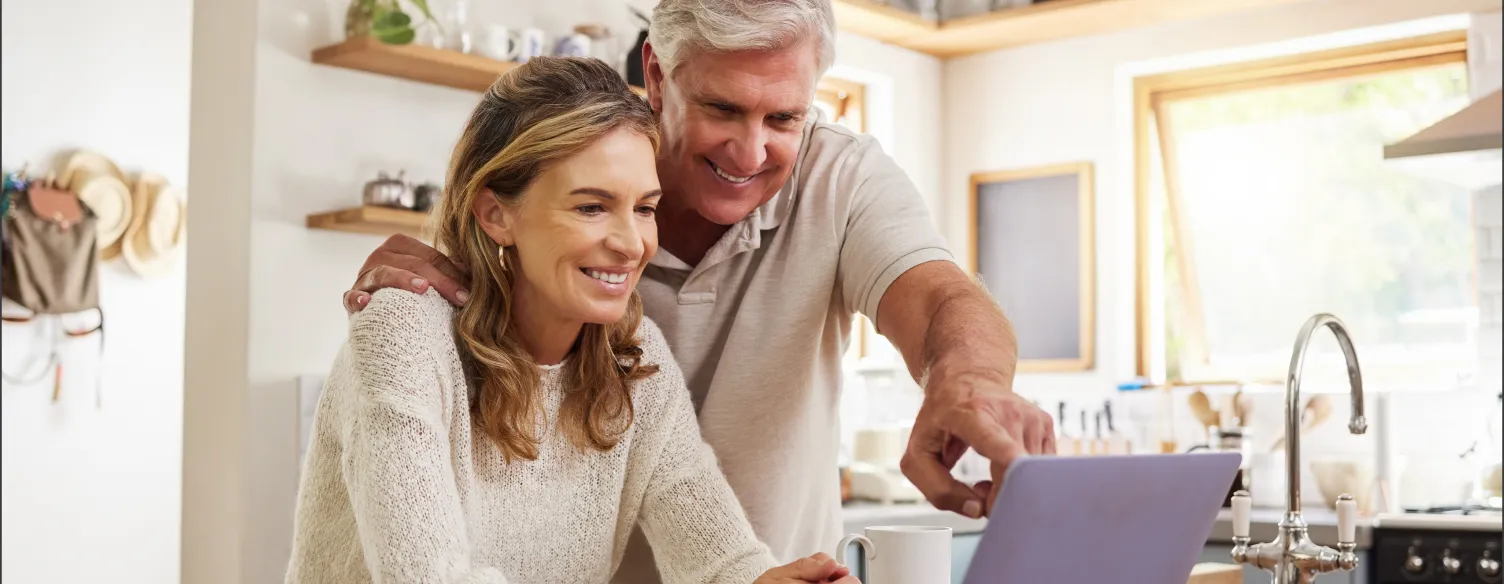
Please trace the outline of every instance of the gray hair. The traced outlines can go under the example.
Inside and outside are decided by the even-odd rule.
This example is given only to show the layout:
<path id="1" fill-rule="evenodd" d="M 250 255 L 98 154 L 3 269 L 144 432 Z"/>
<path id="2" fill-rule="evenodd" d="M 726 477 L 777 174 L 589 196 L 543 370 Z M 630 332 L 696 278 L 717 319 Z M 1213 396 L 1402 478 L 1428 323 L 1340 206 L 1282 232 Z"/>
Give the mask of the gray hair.
<path id="1" fill-rule="evenodd" d="M 654 9 L 649 32 L 649 40 L 665 73 L 669 74 L 683 58 L 686 46 L 717 52 L 729 52 L 749 50 L 777 50 L 812 40 L 817 51 L 817 74 L 822 76 L 834 62 L 834 38 L 835 20 L 830 0 L 661 0 Z"/>

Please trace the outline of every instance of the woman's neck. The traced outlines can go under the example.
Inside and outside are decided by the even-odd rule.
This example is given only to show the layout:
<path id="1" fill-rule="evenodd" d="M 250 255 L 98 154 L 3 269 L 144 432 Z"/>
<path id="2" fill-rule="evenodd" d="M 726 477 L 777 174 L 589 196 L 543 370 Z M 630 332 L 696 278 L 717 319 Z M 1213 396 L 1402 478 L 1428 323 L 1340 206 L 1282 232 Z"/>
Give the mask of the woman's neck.
<path id="1" fill-rule="evenodd" d="M 582 322 L 561 318 L 549 307 L 537 305 L 540 303 L 529 302 L 526 294 L 517 294 L 512 305 L 512 319 L 518 339 L 537 363 L 541 365 L 554 365 L 562 362 L 575 344 L 583 326 Z"/>

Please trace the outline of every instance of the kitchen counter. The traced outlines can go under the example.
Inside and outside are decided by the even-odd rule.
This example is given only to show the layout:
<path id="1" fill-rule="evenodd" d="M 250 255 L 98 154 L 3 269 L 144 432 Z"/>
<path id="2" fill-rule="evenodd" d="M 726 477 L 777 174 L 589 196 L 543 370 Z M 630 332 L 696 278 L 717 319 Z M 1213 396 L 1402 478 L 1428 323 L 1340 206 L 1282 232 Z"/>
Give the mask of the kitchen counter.
<path id="1" fill-rule="evenodd" d="M 1385 529 L 1406 529 L 1499 532 L 1504 531 L 1504 519 L 1497 515 L 1471 515 L 1429 514 L 1422 513 L 1418 514 L 1379 514 L 1373 518 L 1374 527 Z"/>
<path id="2" fill-rule="evenodd" d="M 986 525 L 987 519 L 970 519 L 954 513 L 941 511 L 926 503 L 905 503 L 886 505 L 870 502 L 856 501 L 845 505 L 842 509 L 844 532 L 860 534 L 866 527 L 878 525 L 918 525 L 950 527 L 957 535 L 981 533 Z M 1381 519 L 1386 522 L 1384 526 L 1405 525 L 1428 521 L 1436 528 L 1448 528 L 1458 520 L 1463 520 L 1466 525 L 1482 525 L 1485 519 L 1492 519 L 1493 530 L 1500 529 L 1499 517 L 1395 516 L 1386 519 L 1378 518 L 1360 518 L 1356 529 L 1357 549 L 1366 549 L 1371 545 L 1373 527 Z M 1303 510 L 1303 517 L 1308 523 L 1312 539 L 1322 545 L 1335 546 L 1337 533 L 1335 511 L 1319 507 L 1309 507 Z M 1256 509 L 1251 512 L 1250 536 L 1256 542 L 1271 541 L 1277 533 L 1278 524 L 1284 513 L 1283 509 Z M 1208 539 L 1208 543 L 1232 543 L 1231 510 L 1221 509 Z"/>
<path id="3" fill-rule="evenodd" d="M 854 501 L 844 505 L 842 509 L 844 532 L 848 534 L 861 534 L 868 526 L 889 525 L 914 525 L 950 527 L 956 535 L 981 533 L 987 523 L 986 519 L 971 519 L 955 513 L 938 510 L 926 502 L 885 505 L 876 502 Z"/>
<path id="4" fill-rule="evenodd" d="M 1335 546 L 1337 539 L 1336 515 L 1334 510 L 1322 507 L 1306 506 L 1302 510 L 1302 517 L 1308 525 L 1310 538 L 1317 544 L 1328 546 Z M 1278 525 L 1285 512 L 1283 508 L 1255 508 L 1251 510 L 1249 535 L 1254 544 L 1272 541 L 1278 533 Z M 1232 540 L 1232 510 L 1223 508 L 1219 512 L 1208 542 L 1230 544 Z M 1356 529 L 1356 546 L 1358 550 L 1368 549 L 1372 543 L 1372 532 L 1374 525 L 1374 517 L 1359 517 Z"/>

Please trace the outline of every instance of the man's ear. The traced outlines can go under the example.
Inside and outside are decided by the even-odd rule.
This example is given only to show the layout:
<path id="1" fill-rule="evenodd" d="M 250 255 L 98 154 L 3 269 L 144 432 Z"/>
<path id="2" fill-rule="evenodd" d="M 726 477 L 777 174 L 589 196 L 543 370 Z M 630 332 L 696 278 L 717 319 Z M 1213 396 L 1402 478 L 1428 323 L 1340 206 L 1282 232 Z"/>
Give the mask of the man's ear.
<path id="1" fill-rule="evenodd" d="M 488 188 L 477 194 L 472 211 L 483 231 L 499 246 L 504 247 L 510 245 L 514 242 L 514 235 L 513 230 L 515 223 L 517 210 L 501 203 L 496 194 Z"/>
<path id="2" fill-rule="evenodd" d="M 663 87 L 665 75 L 660 62 L 657 58 L 651 42 L 645 42 L 642 51 L 642 60 L 644 64 L 644 82 L 646 86 L 647 98 L 651 108 L 656 112 L 662 112 Z"/>

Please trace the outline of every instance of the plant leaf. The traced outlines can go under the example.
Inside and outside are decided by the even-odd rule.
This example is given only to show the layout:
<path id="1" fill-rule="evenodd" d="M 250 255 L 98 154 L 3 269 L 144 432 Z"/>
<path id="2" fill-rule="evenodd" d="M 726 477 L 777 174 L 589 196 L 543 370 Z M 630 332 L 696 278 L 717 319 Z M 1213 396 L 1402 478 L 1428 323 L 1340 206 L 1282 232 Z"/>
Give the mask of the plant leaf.
<path id="1" fill-rule="evenodd" d="M 427 2 L 427 0 L 409 0 L 412 4 L 418 8 L 425 18 L 432 21 L 436 20 L 431 12 Z"/>
<path id="2" fill-rule="evenodd" d="M 400 29 L 373 29 L 372 34 L 379 40 L 384 43 L 397 45 L 408 44 L 414 41 L 415 37 L 415 31 L 411 28 L 402 28 Z"/>
<path id="3" fill-rule="evenodd" d="M 391 11 L 380 15 L 373 20 L 373 29 L 397 29 L 410 28 L 411 20 L 410 16 L 403 12 L 399 11 Z"/>
<path id="4" fill-rule="evenodd" d="M 415 5 L 424 16 L 427 22 L 433 24 L 440 33 L 444 33 L 444 28 L 437 18 L 432 13 L 428 4 L 427 0 L 408 0 Z"/>

